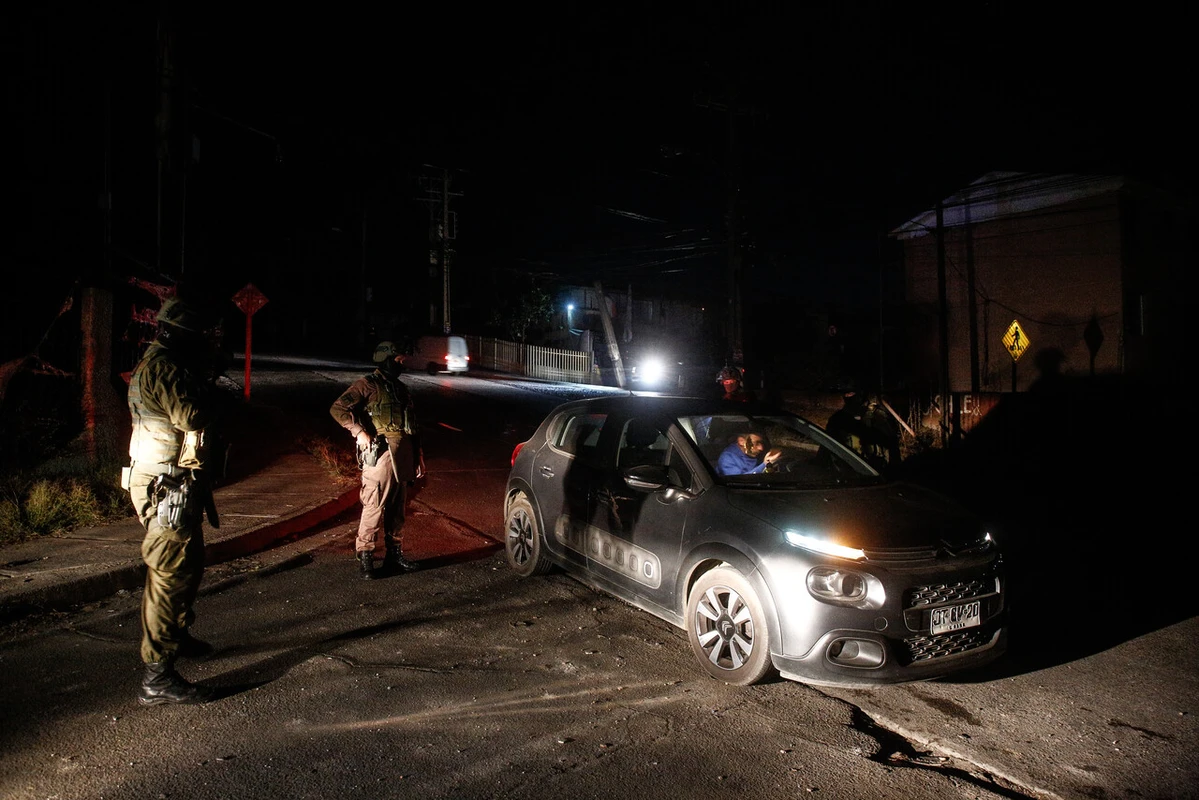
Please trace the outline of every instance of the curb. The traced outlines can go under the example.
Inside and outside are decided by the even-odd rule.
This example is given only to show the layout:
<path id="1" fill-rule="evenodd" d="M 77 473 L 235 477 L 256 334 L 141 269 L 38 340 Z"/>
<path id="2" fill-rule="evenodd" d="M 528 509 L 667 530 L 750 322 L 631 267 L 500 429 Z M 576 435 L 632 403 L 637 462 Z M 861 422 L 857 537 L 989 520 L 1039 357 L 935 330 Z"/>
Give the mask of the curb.
<path id="1" fill-rule="evenodd" d="M 146 568 L 140 558 L 123 562 L 94 574 L 60 581 L 52 585 L 21 592 L 0 601 L 0 620 L 10 621 L 33 611 L 59 610 L 105 598 L 123 590 L 130 591 L 143 588 Z M 312 528 L 342 513 L 359 501 L 359 488 L 355 486 L 338 497 L 319 506 L 247 531 L 239 536 L 205 545 L 205 566 L 221 563 L 266 549 L 274 542 Z"/>
<path id="2" fill-rule="evenodd" d="M 274 542 L 316 526 L 342 513 L 359 501 L 359 486 L 354 486 L 338 497 L 321 505 L 293 516 L 252 529 L 234 538 L 207 544 L 205 548 L 205 565 L 217 564 L 265 549 Z"/>
<path id="3" fill-rule="evenodd" d="M 144 586 L 145 565 L 139 560 L 130 560 L 92 575 L 61 581 L 54 584 L 19 593 L 0 602 L 0 621 L 11 621 L 27 614 L 47 610 L 58 610 L 110 596 L 122 590 L 132 590 Z"/>

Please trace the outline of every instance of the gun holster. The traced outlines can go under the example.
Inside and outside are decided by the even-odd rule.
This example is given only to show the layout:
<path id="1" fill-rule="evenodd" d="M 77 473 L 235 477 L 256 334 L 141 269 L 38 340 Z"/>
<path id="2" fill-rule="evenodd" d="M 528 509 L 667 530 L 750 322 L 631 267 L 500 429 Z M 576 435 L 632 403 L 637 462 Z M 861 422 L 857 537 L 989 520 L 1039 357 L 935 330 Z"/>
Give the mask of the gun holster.
<path id="1" fill-rule="evenodd" d="M 176 476 L 165 474 L 157 476 L 147 487 L 148 496 L 157 506 L 157 518 L 160 525 L 171 530 L 178 530 L 187 524 L 200 522 L 200 513 L 204 514 L 213 528 L 219 528 L 219 518 L 210 486 L 206 481 L 197 480 L 193 473 Z"/>
<path id="2" fill-rule="evenodd" d="M 179 530 L 193 520 L 197 519 L 199 506 L 195 482 L 190 474 L 175 476 L 164 474 L 157 476 L 149 485 L 147 489 L 150 499 L 157 504 L 157 519 L 160 526 L 172 530 Z"/>
<path id="3" fill-rule="evenodd" d="M 360 468 L 373 467 L 377 465 L 379 460 L 388 447 L 386 439 L 384 437 L 376 435 L 367 447 L 357 449 L 357 458 Z"/>

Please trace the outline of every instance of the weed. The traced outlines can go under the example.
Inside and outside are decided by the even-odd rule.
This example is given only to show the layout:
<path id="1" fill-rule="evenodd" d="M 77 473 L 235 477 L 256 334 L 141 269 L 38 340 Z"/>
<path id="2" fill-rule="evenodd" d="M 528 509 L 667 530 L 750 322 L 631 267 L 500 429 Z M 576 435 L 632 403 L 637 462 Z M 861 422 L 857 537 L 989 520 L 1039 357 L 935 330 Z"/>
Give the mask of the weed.
<path id="1" fill-rule="evenodd" d="M 30 538 L 127 517 L 132 513 L 127 494 L 120 489 L 114 476 L 119 473 L 119 469 L 81 467 L 78 471 L 66 469 L 61 464 L 31 472 L 13 472 L 0 477 L 0 544 L 14 543 Z"/>
<path id="2" fill-rule="evenodd" d="M 359 471 L 354 454 L 343 444 L 339 445 L 322 436 L 303 436 L 300 443 L 303 448 L 319 461 L 326 470 L 334 477 L 340 479 L 348 479 L 356 477 Z"/>

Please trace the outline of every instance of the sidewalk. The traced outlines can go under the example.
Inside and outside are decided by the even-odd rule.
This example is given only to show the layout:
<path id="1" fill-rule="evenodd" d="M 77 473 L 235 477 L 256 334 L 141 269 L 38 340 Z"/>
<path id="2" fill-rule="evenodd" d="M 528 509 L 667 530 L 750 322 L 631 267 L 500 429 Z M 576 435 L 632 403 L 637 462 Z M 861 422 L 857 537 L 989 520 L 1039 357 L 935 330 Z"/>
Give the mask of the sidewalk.
<path id="1" fill-rule="evenodd" d="M 358 500 L 358 482 L 337 478 L 313 456 L 297 447 L 275 448 L 275 452 L 261 452 L 264 442 L 250 440 L 244 447 L 256 449 L 257 465 L 252 471 L 237 475 L 213 492 L 221 524 L 216 530 L 204 522 L 206 564 L 216 564 L 259 551 L 284 538 L 319 525 L 354 506 Z M 101 527 L 82 528 L 0 548 L 0 621 L 37 610 L 63 608 L 100 599 L 118 591 L 142 588 L 145 570 L 139 551 L 144 533 L 137 519 L 132 517 Z"/>
<path id="2" fill-rule="evenodd" d="M 238 559 L 314 529 L 358 505 L 358 477 L 338 478 L 299 444 L 297 434 L 309 430 L 312 422 L 256 400 L 242 407 L 231 425 L 230 477 L 213 492 L 221 526 L 216 529 L 203 522 L 207 565 Z M 0 547 L 0 622 L 41 610 L 62 609 L 102 599 L 122 590 L 137 590 L 143 586 L 145 569 L 139 553 L 144 531 L 133 515 L 105 526 L 83 528 Z M 462 500 L 450 477 L 437 475 L 411 497 L 404 546 L 407 556 L 434 565 L 461 555 L 495 547 L 497 542 L 465 520 L 473 516 L 460 507 Z M 346 545 L 352 549 L 352 523 L 348 521 Z M 513 376 L 488 372 L 493 379 L 507 379 Z M 259 356 L 285 362 L 287 357 Z M 348 364 L 329 362 L 343 369 Z M 319 360 L 296 359 L 307 363 Z"/>

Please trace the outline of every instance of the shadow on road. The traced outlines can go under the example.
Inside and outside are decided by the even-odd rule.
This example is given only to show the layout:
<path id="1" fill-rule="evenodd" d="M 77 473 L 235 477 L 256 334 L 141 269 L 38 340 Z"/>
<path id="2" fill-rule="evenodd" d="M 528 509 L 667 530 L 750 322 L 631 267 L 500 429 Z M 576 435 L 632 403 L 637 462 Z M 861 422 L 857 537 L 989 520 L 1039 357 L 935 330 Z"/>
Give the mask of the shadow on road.
<path id="1" fill-rule="evenodd" d="M 337 659 L 352 663 L 352 659 L 329 652 L 338 646 L 358 641 L 406 627 L 424 624 L 431 620 L 424 618 L 404 618 L 348 630 L 324 639 L 307 642 L 224 674 L 213 682 L 205 681 L 204 685 L 213 692 L 213 700 L 219 700 L 261 687 L 282 678 L 298 665 L 315 657 L 324 657 Z M 223 655 L 233 655 L 243 648 L 233 647 L 224 651 Z"/>
<path id="2" fill-rule="evenodd" d="M 1181 419 L 1185 413 L 1165 407 L 1170 397 L 1161 386 L 1122 378 L 1070 378 L 1052 372 L 1042 376 L 1027 393 L 1008 395 L 972 431 L 945 451 L 932 451 L 903 463 L 901 476 L 934 487 L 967 503 L 996 524 L 995 532 L 1006 554 L 1011 621 L 1010 656 L 992 669 L 1038 670 L 1092 654 L 1198 614 L 1199 598 L 1189 587 L 1191 580 L 1178 566 L 1189 535 L 1175 513 L 1187 491 L 1177 453 L 1181 448 L 1180 427 L 1167 418 Z"/>

